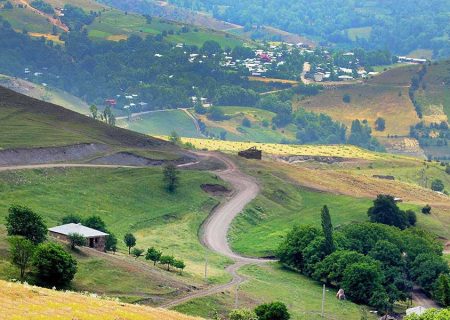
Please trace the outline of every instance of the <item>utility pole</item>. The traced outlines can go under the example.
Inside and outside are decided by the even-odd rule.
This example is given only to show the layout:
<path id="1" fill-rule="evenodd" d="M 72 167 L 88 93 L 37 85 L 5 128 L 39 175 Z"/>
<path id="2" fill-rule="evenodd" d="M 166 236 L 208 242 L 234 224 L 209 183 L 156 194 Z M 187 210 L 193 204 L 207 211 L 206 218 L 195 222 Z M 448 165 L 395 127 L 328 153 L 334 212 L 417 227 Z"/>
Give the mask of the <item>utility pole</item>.
<path id="1" fill-rule="evenodd" d="M 323 284 L 323 288 L 322 303 L 321 317 L 324 318 L 324 311 L 325 297 L 326 289 L 325 284 Z"/>
<path id="2" fill-rule="evenodd" d="M 207 277 L 208 261 L 208 252 L 206 248 L 205 249 L 205 267 L 204 272 L 205 282 L 207 282 Z"/>
<path id="3" fill-rule="evenodd" d="M 238 309 L 239 301 L 239 284 L 236 284 L 235 291 L 235 309 Z"/>

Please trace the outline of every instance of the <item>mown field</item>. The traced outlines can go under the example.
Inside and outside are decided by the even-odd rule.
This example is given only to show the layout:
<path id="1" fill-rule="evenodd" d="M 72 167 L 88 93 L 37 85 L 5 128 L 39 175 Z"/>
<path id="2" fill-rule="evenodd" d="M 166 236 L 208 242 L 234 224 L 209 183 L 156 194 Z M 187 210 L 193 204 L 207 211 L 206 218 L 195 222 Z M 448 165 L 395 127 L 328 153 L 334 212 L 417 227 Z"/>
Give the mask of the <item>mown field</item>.
<path id="1" fill-rule="evenodd" d="M 293 155 L 301 155 L 316 156 L 333 157 L 350 158 L 370 160 L 383 159 L 401 159 L 402 157 L 398 156 L 372 152 L 352 145 L 292 145 L 250 142 L 227 141 L 211 139 L 207 139 L 185 138 L 181 138 L 182 142 L 192 144 L 195 148 L 200 150 L 221 151 L 229 153 L 233 153 L 253 147 L 255 147 L 270 155 L 280 155 L 284 156 Z M 167 137 L 160 137 L 163 139 L 167 139 Z"/>
<path id="2" fill-rule="evenodd" d="M 420 121 L 408 96 L 408 88 L 413 75 L 416 70 L 416 66 L 410 67 L 406 66 L 401 68 L 395 68 L 387 71 L 363 83 L 326 89 L 317 96 L 309 97 L 301 97 L 294 100 L 294 107 L 302 107 L 310 111 L 328 114 L 334 119 L 345 124 L 350 128 L 352 121 L 356 119 L 363 120 L 367 120 L 372 128 L 375 128 L 375 122 L 378 117 L 383 117 L 386 121 L 386 129 L 382 132 L 373 130 L 373 135 L 378 136 L 397 135 L 404 136 L 409 134 L 409 128 Z M 344 103 L 343 98 L 346 94 L 350 95 L 351 99 L 350 103 Z"/>
<path id="3" fill-rule="evenodd" d="M 116 301 L 102 299 L 97 297 L 70 292 L 65 292 L 46 289 L 15 283 L 8 283 L 4 281 L 0 281 L 2 289 L 0 296 L 0 306 L 3 316 L 14 315 L 14 319 L 46 318 L 71 319 L 77 318 L 82 319 L 96 319 L 100 318 L 107 319 L 151 319 L 182 320 L 199 319 L 170 311 L 142 306 L 120 303 Z"/>

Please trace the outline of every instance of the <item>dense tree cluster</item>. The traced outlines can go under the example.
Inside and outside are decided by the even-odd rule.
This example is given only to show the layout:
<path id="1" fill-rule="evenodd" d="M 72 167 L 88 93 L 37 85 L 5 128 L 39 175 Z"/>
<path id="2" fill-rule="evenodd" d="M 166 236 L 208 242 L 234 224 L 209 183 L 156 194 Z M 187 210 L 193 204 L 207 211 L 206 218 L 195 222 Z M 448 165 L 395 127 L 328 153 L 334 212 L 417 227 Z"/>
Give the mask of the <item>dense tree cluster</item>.
<path id="1" fill-rule="evenodd" d="M 49 4 L 41 0 L 35 0 L 30 3 L 30 5 L 36 9 L 49 14 L 54 14 L 54 10 L 52 6 Z"/>
<path id="2" fill-rule="evenodd" d="M 378 223 L 368 223 L 350 224 L 342 227 L 338 230 L 333 230 L 329 216 L 328 210 L 325 206 L 322 212 L 322 229 L 307 225 L 294 227 L 288 234 L 280 246 L 278 252 L 278 257 L 283 264 L 319 281 L 324 281 L 327 285 L 344 289 L 346 296 L 358 303 L 369 304 L 383 311 L 389 311 L 395 302 L 406 300 L 410 297 L 414 283 L 419 285 L 438 301 L 445 305 L 449 272 L 449 268 L 446 262 L 442 257 L 442 245 L 430 234 L 420 229 L 412 228 L 403 231 L 399 228 Z"/>
<path id="3" fill-rule="evenodd" d="M 307 0 L 293 1 L 277 0 L 273 1 L 249 0 L 238 1 L 230 0 L 170 0 L 171 3 L 191 9 L 207 10 L 213 13 L 215 17 L 246 26 L 257 26 L 268 25 L 277 27 L 294 33 L 321 38 L 325 42 L 345 44 L 358 44 L 365 48 L 376 48 L 381 49 L 388 48 L 393 52 L 405 54 L 419 48 L 433 49 L 436 55 L 446 56 L 450 54 L 450 47 L 444 36 L 449 32 L 449 26 L 445 17 L 449 11 L 448 2 L 444 0 L 427 1 L 411 0 L 406 2 L 393 0 L 383 1 L 321 0 L 312 2 Z M 352 28 L 365 28 L 366 34 L 356 35 L 356 40 L 352 41 L 350 35 Z"/>
<path id="4" fill-rule="evenodd" d="M 91 103 L 103 105 L 105 99 L 116 99 L 119 107 L 130 102 L 124 97 L 128 94 L 136 94 L 139 100 L 135 102 L 130 111 L 134 112 L 146 109 L 155 109 L 187 107 L 192 105 L 190 97 L 196 96 L 201 92 L 203 96 L 211 97 L 219 103 L 254 104 L 256 100 L 256 95 L 252 88 L 259 88 L 264 84 L 252 84 L 238 72 L 225 70 L 219 66 L 220 60 L 216 54 L 207 55 L 218 50 L 217 43 L 206 42 L 202 49 L 192 46 L 177 49 L 161 35 L 149 36 L 145 39 L 135 36 L 121 42 L 103 41 L 93 41 L 89 39 L 85 30 L 79 32 L 75 30 L 60 36 L 65 42 L 65 46 L 56 45 L 42 38 L 35 40 L 24 34 L 15 32 L 7 22 L 0 23 L 0 72 L 8 75 L 24 77 L 24 68 L 28 68 L 32 71 L 30 80 L 42 82 L 69 92 Z M 68 23 L 88 23 L 76 7 L 67 9 L 65 16 L 71 19 Z M 191 53 L 206 56 L 193 61 L 189 61 Z M 139 101 L 147 102 L 146 106 L 138 105 Z"/>

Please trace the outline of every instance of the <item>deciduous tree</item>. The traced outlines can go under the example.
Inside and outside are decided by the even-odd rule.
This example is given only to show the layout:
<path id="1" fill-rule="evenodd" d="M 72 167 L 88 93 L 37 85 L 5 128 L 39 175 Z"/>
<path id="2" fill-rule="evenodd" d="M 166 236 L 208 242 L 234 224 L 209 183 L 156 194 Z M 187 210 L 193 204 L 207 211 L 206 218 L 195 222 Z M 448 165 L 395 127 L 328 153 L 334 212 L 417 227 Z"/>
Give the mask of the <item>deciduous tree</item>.
<path id="1" fill-rule="evenodd" d="M 11 262 L 19 268 L 20 272 L 20 279 L 23 280 L 27 269 L 30 264 L 35 249 L 35 245 L 29 240 L 23 237 L 19 236 L 8 237 L 8 241 L 10 246 L 10 256 Z"/>
<path id="2" fill-rule="evenodd" d="M 36 244 L 43 242 L 46 238 L 47 231 L 47 227 L 43 221 L 42 217 L 38 214 L 34 212 L 29 208 L 17 205 L 14 205 L 9 208 L 8 212 L 8 216 L 6 218 L 6 226 L 8 235 L 16 235 L 25 237 L 31 241 Z"/>
<path id="3" fill-rule="evenodd" d="M 134 235 L 130 233 L 126 233 L 124 237 L 124 242 L 128 248 L 129 252 L 130 255 L 131 253 L 131 248 L 135 246 L 136 244 L 136 239 Z"/>

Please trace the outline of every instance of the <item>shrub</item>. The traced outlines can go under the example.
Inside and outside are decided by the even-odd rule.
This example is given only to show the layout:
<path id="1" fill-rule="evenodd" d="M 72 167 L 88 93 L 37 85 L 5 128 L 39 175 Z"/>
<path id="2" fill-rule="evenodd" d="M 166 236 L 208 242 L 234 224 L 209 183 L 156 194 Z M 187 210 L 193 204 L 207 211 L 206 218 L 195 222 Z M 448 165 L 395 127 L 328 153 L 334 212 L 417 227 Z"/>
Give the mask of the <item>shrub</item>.
<path id="1" fill-rule="evenodd" d="M 431 213 L 431 209 L 432 209 L 430 205 L 429 207 L 428 203 L 426 206 L 422 208 L 422 213 L 425 214 L 429 214 Z"/>
<path id="2" fill-rule="evenodd" d="M 62 246 L 55 243 L 45 243 L 38 246 L 34 255 L 32 264 L 36 269 L 36 279 L 40 285 L 50 287 L 66 287 L 73 278 L 77 270 L 77 262 L 70 254 L 66 252 Z"/>
<path id="3" fill-rule="evenodd" d="M 249 119 L 245 117 L 242 121 L 242 125 L 245 127 L 251 128 L 249 127 L 251 127 L 251 123 Z"/>
<path id="4" fill-rule="evenodd" d="M 162 255 L 162 252 L 158 250 L 153 247 L 152 247 L 148 249 L 145 258 L 147 260 L 149 260 L 154 262 L 154 264 L 155 266 L 157 262 L 159 262 Z"/>
<path id="5" fill-rule="evenodd" d="M 136 239 L 133 234 L 129 233 L 126 233 L 124 237 L 124 242 L 128 248 L 129 254 L 131 254 L 131 248 L 135 246 L 136 244 Z"/>
<path id="6" fill-rule="evenodd" d="M 445 187 L 441 179 L 436 179 L 432 181 L 431 188 L 434 191 L 442 192 L 443 191 Z"/>
<path id="7" fill-rule="evenodd" d="M 76 233 L 72 233 L 68 235 L 68 236 L 70 244 L 72 250 L 74 250 L 76 246 L 83 246 L 86 244 L 86 240 L 84 236 L 80 234 Z"/>
<path id="8" fill-rule="evenodd" d="M 8 216 L 6 218 L 6 226 L 8 235 L 15 235 L 22 236 L 26 238 L 36 244 L 43 242 L 46 238 L 47 231 L 47 227 L 43 221 L 42 217 L 28 208 L 17 205 L 14 205 L 9 208 L 8 212 Z"/>
<path id="9" fill-rule="evenodd" d="M 77 223 L 77 224 L 82 222 L 82 218 L 79 216 L 74 214 L 70 214 L 62 218 L 61 222 L 63 223 L 61 224 Z"/>
<path id="10" fill-rule="evenodd" d="M 144 251 L 143 249 L 135 248 L 133 248 L 131 252 L 131 253 L 136 259 L 143 255 Z"/>
<path id="11" fill-rule="evenodd" d="M 343 102 L 346 103 L 350 103 L 351 101 L 351 95 L 349 94 L 344 94 L 343 98 Z"/>
<path id="12" fill-rule="evenodd" d="M 175 260 L 173 256 L 165 255 L 164 255 L 160 257 L 159 262 L 163 265 L 167 265 L 167 270 L 170 271 L 170 266 L 173 266 Z"/>
<path id="13" fill-rule="evenodd" d="M 228 316 L 229 320 L 258 320 L 258 317 L 254 311 L 246 309 L 237 309 L 231 311 Z"/>
<path id="14" fill-rule="evenodd" d="M 23 280 L 26 271 L 31 261 L 35 249 L 35 245 L 29 240 L 25 238 L 18 236 L 14 236 L 7 239 L 10 245 L 10 256 L 11 262 L 19 268 L 20 272 L 20 279 Z"/>
<path id="15" fill-rule="evenodd" d="M 263 304 L 255 308 L 255 312 L 258 317 L 259 320 L 286 320 L 290 319 L 290 315 L 285 304 L 281 302 L 273 302 L 269 303 Z"/>

